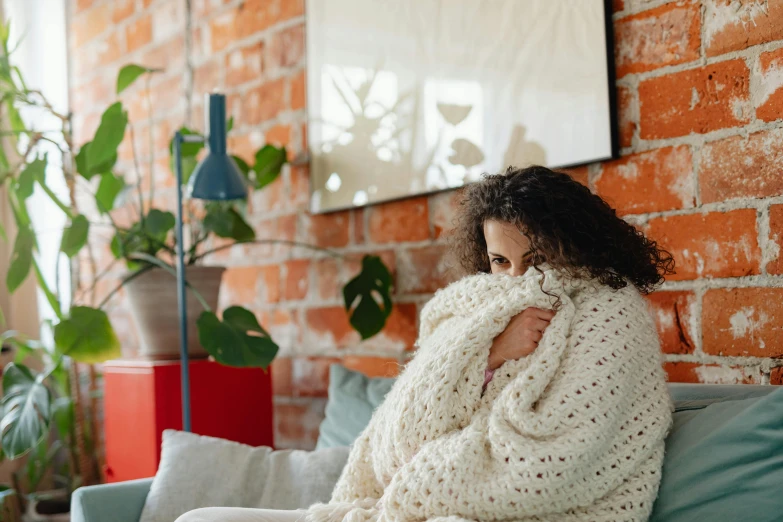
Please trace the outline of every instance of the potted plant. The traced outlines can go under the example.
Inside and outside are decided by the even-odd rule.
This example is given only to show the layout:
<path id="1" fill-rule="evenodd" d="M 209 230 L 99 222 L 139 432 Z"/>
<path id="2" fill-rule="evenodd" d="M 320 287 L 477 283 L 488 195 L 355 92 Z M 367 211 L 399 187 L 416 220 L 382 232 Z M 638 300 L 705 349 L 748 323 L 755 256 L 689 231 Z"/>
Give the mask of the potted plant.
<path id="1" fill-rule="evenodd" d="M 129 128 L 128 115 L 119 100 L 106 109 L 93 139 L 79 146 L 73 141 L 69 115 L 56 111 L 40 91 L 28 88 L 18 68 L 9 59 L 8 26 L 0 26 L 0 130 L 5 142 L 0 144 L 0 184 L 4 185 L 17 230 L 10 267 L 5 282 L 9 292 L 14 292 L 32 272 L 55 317 L 42 322 L 41 342 L 7 330 L 0 338 L 18 351 L 16 361 L 5 366 L 2 377 L 3 396 L 0 414 L 0 443 L 4 460 L 28 456 L 27 468 L 16 476 L 14 487 L 29 506 L 36 502 L 35 494 L 45 482 L 69 491 L 100 480 L 100 470 L 96 416 L 99 393 L 94 364 L 120 356 L 120 343 L 105 308 L 121 287 L 128 289 L 130 300 L 141 308 L 157 306 L 154 316 L 176 309 L 176 300 L 161 304 L 164 297 L 174 299 L 172 256 L 176 248 L 173 237 L 174 216 L 170 211 L 151 207 L 154 197 L 152 186 L 145 205 L 137 163 L 136 183 L 129 185 L 116 167 L 117 151 Z M 277 352 L 277 346 L 249 309 L 231 305 L 219 316 L 215 309 L 221 268 L 199 267 L 198 262 L 210 252 L 204 248 L 211 237 L 234 243 L 277 242 L 273 240 L 258 240 L 243 216 L 243 204 L 211 203 L 202 208 L 190 207 L 188 219 L 192 239 L 186 246 L 188 267 L 186 278 L 197 319 L 193 322 L 200 345 L 222 365 L 268 367 Z M 360 273 L 344 287 L 345 309 L 354 328 L 366 339 L 381 331 L 391 310 L 391 275 L 377 256 L 365 256 Z M 75 293 L 63 293 L 60 288 L 61 274 L 52 284 L 44 278 L 37 254 L 39 240 L 26 203 L 36 187 L 49 197 L 66 216 L 69 224 L 63 231 L 58 257 L 68 259 Z M 98 269 L 89 237 L 98 229 L 111 230 L 114 263 L 125 262 L 130 272 L 107 295 L 99 296 L 96 290 L 108 269 Z M 253 189 L 260 190 L 277 178 L 286 161 L 286 150 L 268 145 L 258 150 L 252 165 L 234 157 Z M 54 145 L 62 155 L 61 173 L 69 189 L 67 201 L 56 194 L 47 178 L 53 171 L 46 153 L 41 152 L 44 144 Z M 59 122 L 58 129 L 30 129 L 20 115 L 20 108 L 35 106 Z M 127 65 L 118 73 L 117 95 L 137 80 L 158 71 L 137 65 Z M 192 172 L 202 144 L 187 144 L 183 151 L 186 177 Z M 119 207 L 130 209 L 136 218 L 122 226 L 114 217 Z M 151 286 L 162 288 L 169 283 L 173 286 L 156 294 L 155 304 L 143 301 Z M 174 333 L 173 341 L 163 340 L 168 347 L 177 345 L 176 321 L 169 321 L 165 329 Z M 24 362 L 30 356 L 39 361 L 40 372 Z M 13 155 L 5 153 L 13 147 L 19 152 Z"/>

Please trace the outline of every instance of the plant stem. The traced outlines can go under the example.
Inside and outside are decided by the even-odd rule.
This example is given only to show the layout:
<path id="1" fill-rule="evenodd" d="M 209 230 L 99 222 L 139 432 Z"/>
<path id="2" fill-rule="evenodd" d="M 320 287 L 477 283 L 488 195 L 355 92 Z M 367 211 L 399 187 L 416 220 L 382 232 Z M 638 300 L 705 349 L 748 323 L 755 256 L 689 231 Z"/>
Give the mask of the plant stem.
<path id="1" fill-rule="evenodd" d="M 192 262 L 195 262 L 210 254 L 218 252 L 232 247 L 238 244 L 246 245 L 247 244 L 280 244 L 292 247 L 300 247 L 309 249 L 315 251 L 323 252 L 333 257 L 339 258 L 345 256 L 330 249 L 295 241 L 269 239 L 262 239 L 224 245 L 206 251 L 192 258 Z"/>
<path id="2" fill-rule="evenodd" d="M 39 183 L 39 185 L 43 190 L 49 197 L 65 214 L 69 219 L 73 219 L 73 215 L 70 208 L 64 204 L 50 188 L 44 183 Z"/>
<path id="3" fill-rule="evenodd" d="M 154 145 L 153 124 L 152 101 L 151 103 L 150 86 L 151 74 L 147 73 L 145 76 L 146 84 L 146 97 L 148 113 L 149 141 L 150 152 L 149 156 L 149 170 L 150 182 L 149 199 L 151 205 L 154 200 L 154 188 L 155 184 L 154 175 Z"/>
<path id="4" fill-rule="evenodd" d="M 102 272 L 94 276 L 92 283 L 89 288 L 81 290 L 81 293 L 74 298 L 74 302 L 78 302 L 86 294 L 94 291 L 98 283 L 106 274 L 110 272 L 113 267 L 121 260 L 119 259 L 114 259 Z"/>
<path id="5" fill-rule="evenodd" d="M 137 176 L 136 186 L 139 202 L 139 210 L 140 220 L 142 231 L 144 228 L 145 217 L 143 199 L 141 188 L 142 178 L 142 174 L 140 170 L 138 156 L 135 141 L 135 136 L 133 124 L 129 124 L 130 137 L 132 146 L 132 151 L 134 166 Z M 153 201 L 150 201 L 150 206 L 152 206 Z"/>
<path id="6" fill-rule="evenodd" d="M 98 309 L 103 309 L 106 304 L 110 301 L 112 297 L 118 293 L 121 288 L 134 279 L 138 277 L 151 269 L 153 265 L 148 265 L 130 274 L 123 278 L 119 284 L 107 294 L 107 295 L 97 306 Z"/>

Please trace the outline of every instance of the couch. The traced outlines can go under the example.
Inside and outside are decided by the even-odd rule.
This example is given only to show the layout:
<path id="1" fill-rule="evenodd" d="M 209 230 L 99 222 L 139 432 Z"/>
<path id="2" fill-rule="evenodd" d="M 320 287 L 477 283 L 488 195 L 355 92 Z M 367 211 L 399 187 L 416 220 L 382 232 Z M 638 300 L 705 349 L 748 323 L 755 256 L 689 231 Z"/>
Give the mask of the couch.
<path id="1" fill-rule="evenodd" d="M 760 511 L 748 511 L 749 506 L 737 505 L 743 502 L 742 497 L 732 500 L 729 495 L 734 491 L 742 494 L 742 484 L 752 484 L 758 493 L 763 493 L 769 485 L 752 482 L 747 470 L 738 472 L 742 482 L 737 484 L 717 470 L 751 459 L 751 468 L 764 475 L 760 480 L 777 480 L 777 474 L 783 470 L 783 422 L 780 411 L 776 409 L 759 431 L 765 433 L 764 441 L 755 440 L 752 433 L 742 434 L 743 424 L 748 425 L 748 419 L 764 418 L 764 413 L 755 411 L 743 418 L 737 413 L 741 408 L 735 405 L 733 410 L 722 413 L 718 410 L 711 421 L 704 421 L 705 426 L 700 436 L 712 443 L 722 436 L 722 448 L 714 451 L 705 445 L 702 440 L 697 443 L 681 439 L 693 436 L 695 415 L 712 405 L 748 403 L 748 408 L 753 408 L 753 400 L 762 400 L 776 390 L 775 399 L 783 398 L 783 388 L 771 386 L 669 384 L 670 390 L 676 406 L 674 429 L 667 440 L 667 460 L 673 452 L 671 470 L 664 465 L 664 483 L 651 521 L 688 520 L 702 520 L 705 513 L 717 513 L 719 518 L 711 518 L 712 522 L 727 520 L 783 520 L 783 498 L 767 494 L 764 498 L 767 503 Z M 74 492 L 72 502 L 72 522 L 138 522 L 153 478 L 80 488 Z M 699 506 L 691 505 L 682 493 L 684 483 L 693 484 L 693 495 L 704 495 L 709 502 L 698 502 Z M 733 416 L 741 426 L 728 435 L 718 433 L 722 425 L 730 421 Z M 765 507 L 777 513 L 778 518 L 755 518 L 754 513 L 762 513 Z M 346 370 L 332 369 L 332 382 L 339 382 Z M 759 455 L 774 457 L 766 467 L 758 465 Z M 779 451 L 770 448 L 767 433 L 777 433 L 772 440 L 773 447 L 780 441 Z M 690 470 L 712 462 L 717 468 Z M 690 425 L 690 435 L 679 427 Z M 715 480 L 705 480 L 704 473 Z M 664 502 L 660 497 L 673 498 Z M 777 400 L 776 404 L 783 404 L 783 400 Z M 712 511 L 705 511 L 707 504 Z M 330 402 L 332 389 L 330 383 Z"/>

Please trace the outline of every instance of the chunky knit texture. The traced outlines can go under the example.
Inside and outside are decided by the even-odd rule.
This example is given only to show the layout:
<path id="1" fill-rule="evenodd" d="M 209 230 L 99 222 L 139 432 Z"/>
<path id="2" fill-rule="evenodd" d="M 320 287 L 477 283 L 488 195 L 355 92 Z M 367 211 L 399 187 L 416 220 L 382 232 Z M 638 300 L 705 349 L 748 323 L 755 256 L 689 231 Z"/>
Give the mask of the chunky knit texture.
<path id="1" fill-rule="evenodd" d="M 648 519 L 659 486 L 665 438 L 671 423 L 671 405 L 661 364 L 659 341 L 644 298 L 631 286 L 616 291 L 588 280 L 567 279 L 550 269 L 543 276 L 532 268 L 524 277 L 481 275 L 467 277 L 438 292 L 423 310 L 417 351 L 355 445 L 329 504 L 311 506 L 307 517 L 310 522 L 420 521 L 424 520 L 527 521 L 643 521 Z M 552 308 L 554 299 L 546 292 L 559 296 L 560 306 L 534 353 L 523 359 L 505 362 L 482 393 L 490 345 L 512 317 L 528 307 Z"/>

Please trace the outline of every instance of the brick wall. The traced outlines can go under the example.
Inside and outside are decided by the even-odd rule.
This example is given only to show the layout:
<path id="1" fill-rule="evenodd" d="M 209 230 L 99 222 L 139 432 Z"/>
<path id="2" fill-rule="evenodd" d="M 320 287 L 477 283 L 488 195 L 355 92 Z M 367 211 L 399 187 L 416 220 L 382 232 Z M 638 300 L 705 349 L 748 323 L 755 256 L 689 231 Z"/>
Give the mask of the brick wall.
<path id="1" fill-rule="evenodd" d="M 680 1 L 614 0 L 622 159 L 574 170 L 573 175 L 611 202 L 628 220 L 640 226 L 675 254 L 679 270 L 650 301 L 654 307 L 672 381 L 781 383 L 783 348 L 783 202 L 783 73 L 783 0 L 731 2 L 724 0 Z M 432 293 L 449 281 L 443 236 L 452 222 L 456 192 L 417 198 L 353 211 L 314 216 L 308 215 L 308 172 L 305 164 L 286 169 L 280 179 L 249 201 L 249 219 L 259 236 L 312 242 L 345 254 L 338 260 L 278 246 L 241 246 L 214 256 L 208 262 L 228 266 L 221 303 L 239 303 L 255 310 L 284 350 L 274 364 L 278 442 L 281 447 L 312 447 L 323 412 L 329 364 L 338 360 L 372 375 L 393 374 L 414 343 L 417 312 Z M 201 96 L 215 87 L 226 93 L 236 124 L 228 146 L 245 157 L 265 142 L 288 145 L 292 159 L 304 150 L 306 141 L 304 29 L 304 0 L 190 0 L 190 18 L 185 0 L 70 0 L 71 93 L 77 141 L 91 138 L 102 110 L 112 99 L 117 68 L 131 62 L 166 68 L 149 82 L 154 124 L 148 125 L 144 82 L 122 94 L 132 120 L 145 188 L 155 184 L 154 205 L 173 209 L 173 179 L 167 167 L 167 144 L 174 129 L 184 123 L 201 127 Z M 396 274 L 396 308 L 384 333 L 362 344 L 350 328 L 341 307 L 340 284 L 351 278 L 363 253 L 379 253 Z M 125 303 L 119 298 L 111 312 L 129 354 L 137 342 Z M 121 149 L 121 165 L 130 173 L 132 160 L 130 141 Z M 109 260 L 106 245 L 95 245 L 103 267 Z"/>

